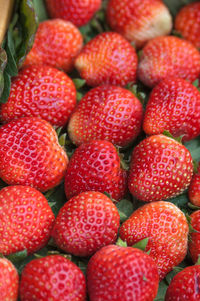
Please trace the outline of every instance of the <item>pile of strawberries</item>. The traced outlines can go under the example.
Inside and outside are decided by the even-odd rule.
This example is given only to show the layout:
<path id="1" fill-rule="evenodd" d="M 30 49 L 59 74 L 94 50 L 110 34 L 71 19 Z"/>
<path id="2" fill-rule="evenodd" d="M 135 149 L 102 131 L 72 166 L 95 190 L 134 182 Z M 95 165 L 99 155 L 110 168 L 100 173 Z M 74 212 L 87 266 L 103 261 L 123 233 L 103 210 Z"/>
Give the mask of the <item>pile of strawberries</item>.
<path id="1" fill-rule="evenodd" d="M 198 262 L 200 251 L 200 166 L 194 171 L 193 158 L 183 143 L 200 136 L 200 92 L 194 84 L 200 77 L 200 1 L 184 6 L 173 20 L 169 10 L 161 0 L 109 0 L 105 9 L 107 31 L 103 31 L 86 43 L 80 28 L 89 22 L 105 3 L 100 0 L 45 0 L 50 19 L 39 24 L 33 45 L 16 77 L 12 79 L 11 91 L 7 102 L 0 105 L 0 178 L 6 183 L 0 193 L 0 291 L 0 301 L 59 301 L 128 301 L 153 301 L 156 297 L 160 281 L 164 278 L 188 256 L 190 264 L 179 272 L 172 280 L 163 299 L 167 301 L 200 300 L 200 266 Z M 19 277 L 18 271 L 9 259 L 24 252 L 29 256 L 50 245 L 56 254 L 46 253 L 44 257 L 29 260 Z M 47 197 L 62 182 L 65 189 L 66 201 L 55 218 Z M 189 217 L 169 200 L 187 191 L 190 202 L 195 210 Z M 124 219 L 117 207 L 121 200 L 130 197 L 136 205 L 132 215 Z M 82 258 L 88 263 L 86 274 L 69 258 Z M 140 86 L 148 93 L 142 104 Z M 83 80 L 72 80 L 78 73 Z M 173 27 L 182 38 L 173 35 Z M 83 96 L 79 102 L 80 85 Z M 132 155 L 121 158 L 128 151 Z M 74 152 L 68 152 L 69 143 Z"/>

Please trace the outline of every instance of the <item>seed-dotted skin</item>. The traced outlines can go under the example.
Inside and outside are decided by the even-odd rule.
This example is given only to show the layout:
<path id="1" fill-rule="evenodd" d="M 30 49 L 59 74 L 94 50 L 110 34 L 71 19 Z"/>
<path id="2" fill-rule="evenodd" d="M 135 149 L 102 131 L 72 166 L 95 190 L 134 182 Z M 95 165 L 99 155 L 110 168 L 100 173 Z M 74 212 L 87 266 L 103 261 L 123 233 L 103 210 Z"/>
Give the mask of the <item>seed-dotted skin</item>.
<path id="1" fill-rule="evenodd" d="M 166 130 L 168 131 L 175 137 L 183 136 L 182 140 L 187 141 L 192 139 L 196 137 L 200 134 L 200 94 L 198 89 L 184 79 L 171 77 L 162 81 L 155 87 L 153 89 L 149 99 L 147 105 L 144 118 L 143 127 L 144 131 L 149 135 L 158 134 L 162 134 Z"/>
<path id="2" fill-rule="evenodd" d="M 174 76 L 186 79 L 190 82 L 193 82 L 199 76 L 200 72 L 200 53 L 191 43 L 187 41 L 174 36 L 161 36 L 153 39 L 147 43 L 143 49 L 138 67 L 138 76 L 141 81 L 147 86 L 152 87 L 159 83 L 163 79 Z"/>
<path id="3" fill-rule="evenodd" d="M 197 173 L 194 174 L 188 190 L 188 196 L 191 203 L 197 206 L 200 206 L 200 164 L 199 162 L 198 169 Z"/>
<path id="4" fill-rule="evenodd" d="M 53 255 L 33 260 L 27 264 L 22 272 L 20 287 L 20 301 L 31 301 L 35 300 L 40 301 L 86 301 L 86 285 L 85 278 L 82 272 L 74 263 L 60 255 Z"/>
<path id="5" fill-rule="evenodd" d="M 4 258 L 0 258 L 0 300 L 3 301 L 17 301 L 18 299 L 18 295 L 19 277 L 17 271 L 14 266 L 8 259 Z"/>
<path id="6" fill-rule="evenodd" d="M 112 29 L 116 31 L 126 38 L 126 39 L 135 44 L 136 47 L 141 47 L 149 40 L 158 36 L 165 35 L 169 34 L 172 28 L 172 18 L 167 7 L 159 0 L 122 0 L 110 0 L 108 4 L 107 11 L 107 20 Z"/>
<path id="7" fill-rule="evenodd" d="M 56 68 L 62 69 L 66 72 L 71 71 L 74 65 L 74 61 L 76 57 L 80 51 L 83 45 L 83 40 L 82 36 L 80 32 L 76 26 L 69 22 L 59 19 L 52 20 L 47 20 L 39 24 L 31 51 L 28 54 L 22 66 L 28 65 L 39 64 L 46 64 Z"/>
<path id="8" fill-rule="evenodd" d="M 67 155 L 58 142 L 58 138 L 56 133 L 52 126 L 47 121 L 34 117 L 25 117 L 10 122 L 4 125 L 0 128 L 0 177 L 7 183 L 11 185 L 20 185 L 31 186 L 41 191 L 45 191 L 54 187 L 60 183 L 65 174 L 68 162 L 68 158 Z"/>
<path id="9" fill-rule="evenodd" d="M 184 146 L 173 139 L 162 135 L 154 135 L 145 139 L 136 146 L 132 154 L 128 184 L 131 194 L 138 199 L 147 202 L 162 200 L 175 197 L 187 189 L 191 181 L 193 173 L 193 164 L 191 154 Z"/>
<path id="10" fill-rule="evenodd" d="M 68 120 L 70 115 L 76 104 L 76 89 L 74 84 L 70 78 L 63 72 L 51 67 L 43 65 L 39 65 L 35 66 L 30 66 L 21 70 L 17 76 L 12 81 L 10 94 L 6 103 L 1 105 L 0 110 L 0 118 L 3 123 L 7 123 L 14 119 L 22 117 L 31 116 L 38 117 L 48 121 L 54 126 L 58 127 L 60 126 L 64 126 Z"/>
<path id="11" fill-rule="evenodd" d="M 200 210 L 198 210 L 194 212 L 190 215 L 191 220 L 190 222 L 192 227 L 195 231 L 190 233 L 189 246 L 189 252 L 192 259 L 195 265 L 196 261 L 197 263 L 198 258 L 200 255 Z"/>
<path id="12" fill-rule="evenodd" d="M 87 267 L 87 284 L 90 300 L 91 301 L 153 301 L 156 296 L 158 288 L 158 271 L 155 264 L 149 255 L 138 249 L 130 247 L 122 247 L 115 245 L 109 245 L 96 252 L 94 256 L 91 258 Z"/>
<path id="13" fill-rule="evenodd" d="M 136 52 L 134 48 L 127 40 L 117 33 L 111 32 L 105 32 L 98 35 L 86 44 L 83 48 L 80 53 L 77 57 L 75 61 L 75 67 L 79 72 L 82 78 L 86 80 L 87 84 L 90 86 L 98 86 L 102 84 L 107 84 L 123 86 L 130 82 L 136 82 L 136 72 L 138 61 Z"/>
<path id="14" fill-rule="evenodd" d="M 68 131 L 71 139 L 76 145 L 96 139 L 104 139 L 109 141 L 116 145 L 123 146 L 127 145 L 137 137 L 140 132 L 143 113 L 142 105 L 138 99 L 129 91 L 120 87 L 107 85 L 103 85 L 96 88 L 91 89 L 82 99 L 72 114 L 68 126 Z"/>
<path id="15" fill-rule="evenodd" d="M 172 203 L 168 202 L 160 201 L 147 204 L 138 209 L 131 215 L 129 219 L 124 222 L 120 229 L 120 237 L 130 246 L 145 238 L 149 238 L 145 251 L 150 251 L 149 255 L 153 258 L 158 268 L 160 280 L 164 278 L 168 272 L 169 272 L 183 260 L 187 253 L 187 247 L 189 227 L 185 216 L 181 210 Z"/>
<path id="16" fill-rule="evenodd" d="M 98 192 L 87 191 L 89 192 L 84 192 L 69 200 L 60 210 L 55 222 L 52 232 L 52 236 L 59 248 L 60 248 L 66 252 L 78 256 L 89 256 L 96 252 L 99 249 L 106 245 L 113 244 L 116 240 L 120 221 L 120 217 L 117 208 L 107 196 Z"/>
<path id="17" fill-rule="evenodd" d="M 17 186 L 10 186 L 3 188 L 0 192 L 0 253 L 7 255 L 21 251 L 26 249 L 29 254 L 34 252 L 43 247 L 48 242 L 53 225 L 54 219 L 54 215 L 45 197 L 40 192 L 33 188 L 19 185 Z"/>

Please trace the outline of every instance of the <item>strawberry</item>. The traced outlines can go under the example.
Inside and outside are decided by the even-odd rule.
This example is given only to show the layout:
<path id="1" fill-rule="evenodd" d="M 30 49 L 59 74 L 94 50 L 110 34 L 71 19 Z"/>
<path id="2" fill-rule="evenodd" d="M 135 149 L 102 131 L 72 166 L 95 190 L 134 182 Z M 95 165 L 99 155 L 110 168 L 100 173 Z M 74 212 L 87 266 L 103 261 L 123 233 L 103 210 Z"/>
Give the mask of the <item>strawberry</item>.
<path id="1" fill-rule="evenodd" d="M 72 114 L 68 126 L 68 131 L 71 139 L 76 145 L 96 139 L 104 139 L 108 140 L 114 144 L 121 146 L 126 146 L 137 137 L 141 129 L 141 124 L 143 116 L 143 110 L 140 101 L 129 91 L 120 87 L 107 85 L 103 85 L 92 89 L 82 98 L 79 104 Z"/>
<path id="2" fill-rule="evenodd" d="M 198 165 L 198 172 L 194 174 L 188 190 L 188 194 L 190 202 L 196 206 L 200 206 L 200 162 Z"/>
<path id="3" fill-rule="evenodd" d="M 200 28 L 200 2 L 194 2 L 196 3 L 191 3 L 183 7 L 176 16 L 175 21 L 175 30 L 179 32 L 184 38 L 192 43 L 195 47 L 200 48 L 200 38 L 199 34 Z"/>
<path id="4" fill-rule="evenodd" d="M 4 258 L 0 258 L 0 300 L 3 301 L 17 301 L 18 299 L 18 289 L 19 277 L 17 271 L 14 266 L 8 259 Z"/>
<path id="5" fill-rule="evenodd" d="M 196 263 L 200 254 L 200 210 L 198 210 L 194 212 L 190 215 L 191 222 L 190 220 L 191 225 L 194 230 L 190 233 L 189 248 L 189 252 L 192 259 L 194 263 Z"/>
<path id="6" fill-rule="evenodd" d="M 183 141 L 187 141 L 192 139 L 200 135 L 200 94 L 197 88 L 185 80 L 180 78 L 169 77 L 160 82 L 157 86 L 153 88 L 149 99 L 147 105 L 144 118 L 143 128 L 147 135 L 157 134 L 161 134 L 166 130 L 170 132 L 174 137 L 183 136 Z"/>
<path id="7" fill-rule="evenodd" d="M 136 47 L 140 47 L 144 45 L 147 41 L 155 37 L 163 35 L 169 34 L 172 28 L 172 18 L 167 7 L 159 0 L 142 0 L 144 1 L 136 0 L 110 0 L 108 4 L 107 11 L 107 20 L 112 29 L 122 35 L 128 40 L 133 43 Z"/>
<path id="8" fill-rule="evenodd" d="M 75 86 L 71 79 L 63 72 L 51 67 L 43 65 L 30 66 L 20 71 L 19 73 L 12 82 L 10 95 L 6 103 L 1 105 L 0 112 L 0 118 L 3 123 L 7 123 L 14 119 L 27 116 L 35 116 L 46 120 L 56 127 L 64 126 L 68 120 L 70 115 L 76 104 L 76 91 Z"/>
<path id="9" fill-rule="evenodd" d="M 120 235 L 121 239 L 126 241 L 129 246 L 131 246 L 144 238 L 148 238 L 148 242 L 145 251 L 149 251 L 149 254 L 153 259 L 157 265 L 160 279 L 164 278 L 166 274 L 182 261 L 186 255 L 187 251 L 188 234 L 189 228 L 186 218 L 182 211 L 172 203 L 168 202 L 160 201 L 147 204 L 134 211 L 130 218 L 123 223 L 120 229 Z"/>
<path id="10" fill-rule="evenodd" d="M 70 160 L 67 170 L 65 178 L 65 189 L 66 195 L 68 199 L 82 192 L 91 190 L 94 191 L 105 192 L 109 193 L 111 197 L 118 201 L 123 197 L 127 189 L 127 174 L 125 170 L 121 168 L 120 163 L 120 158 L 115 147 L 111 143 L 104 140 L 95 140 L 83 144 L 76 149 Z"/>
<path id="11" fill-rule="evenodd" d="M 57 134 L 51 125 L 47 121 L 33 117 L 25 117 L 10 122 L 4 125 L 0 128 L 0 177 L 7 183 L 11 185 L 20 185 L 31 186 L 41 191 L 45 191 L 54 187 L 60 183 L 66 171 L 68 160 L 67 155 L 58 142 Z"/>
<path id="12" fill-rule="evenodd" d="M 183 145 L 171 138 L 161 135 L 155 135 L 145 139 L 136 146 L 132 154 L 130 170 L 128 181 L 129 189 L 133 196 L 140 200 L 148 202 L 162 200 L 174 197 L 180 194 L 187 189 L 191 181 L 193 173 L 193 164 L 191 154 Z"/>
<path id="13" fill-rule="evenodd" d="M 83 39 L 81 34 L 76 26 L 69 22 L 59 19 L 55 19 L 53 20 L 47 20 L 39 24 L 36 34 L 33 46 L 30 52 L 29 52 L 23 65 L 44 64 L 50 65 L 50 66 L 62 69 L 67 72 L 71 71 L 74 65 L 75 58 L 81 50 L 83 43 Z"/>
<path id="14" fill-rule="evenodd" d="M 116 240 L 120 221 L 120 217 L 116 207 L 111 200 L 105 195 L 99 192 L 87 191 L 76 196 L 69 200 L 60 210 L 55 222 L 52 232 L 52 236 L 60 249 L 77 256 L 89 256 L 96 252 L 99 249 L 106 245 L 113 244 Z"/>
<path id="15" fill-rule="evenodd" d="M 142 251 L 131 247 L 122 247 L 115 245 L 110 245 L 104 247 L 97 252 L 95 254 L 90 260 L 87 269 L 87 283 L 90 301 L 98 301 L 102 300 L 106 301 L 110 300 L 115 301 L 128 301 L 132 300 L 143 301 L 153 301 L 156 296 L 158 288 L 158 271 L 156 266 L 151 257 Z"/>
<path id="16" fill-rule="evenodd" d="M 196 48 L 189 42 L 174 36 L 161 36 L 153 39 L 147 43 L 143 49 L 140 60 L 138 68 L 138 75 L 140 80 L 147 86 L 152 87 L 159 83 L 162 80 L 168 77 L 172 77 L 174 76 L 186 79 L 190 82 L 193 82 L 200 74 L 200 54 Z"/>
<path id="17" fill-rule="evenodd" d="M 51 255 L 45 257 L 33 260 L 26 265 L 22 272 L 20 287 L 20 301 L 31 301 L 33 300 L 44 301 L 50 300 L 55 301 L 86 301 L 86 288 L 85 277 L 81 271 L 74 263 L 60 255 Z"/>
<path id="18" fill-rule="evenodd" d="M 50 17 L 55 18 L 60 18 L 65 20 L 70 21 L 74 24 L 79 27 L 84 25 L 88 23 L 93 16 L 100 8 L 102 0 L 50 0 L 46 0 L 46 4 Z"/>
<path id="19" fill-rule="evenodd" d="M 10 186 L 3 188 L 0 192 L 0 226 L 0 253 L 7 255 L 21 251 L 26 249 L 29 254 L 34 252 L 46 245 L 49 239 L 54 220 L 54 215 L 45 197 L 40 192 L 33 188 L 19 185 L 20 186 Z"/>
<path id="20" fill-rule="evenodd" d="M 136 81 L 136 73 L 137 65 L 138 61 L 136 52 L 134 48 L 127 40 L 117 33 L 111 32 L 105 32 L 98 35 L 86 44 L 83 48 L 80 53 L 77 57 L 75 61 L 75 66 L 79 72 L 82 78 L 86 80 L 87 84 L 90 86 L 98 86 L 102 84 L 107 84 L 125 86 L 127 83 Z"/>

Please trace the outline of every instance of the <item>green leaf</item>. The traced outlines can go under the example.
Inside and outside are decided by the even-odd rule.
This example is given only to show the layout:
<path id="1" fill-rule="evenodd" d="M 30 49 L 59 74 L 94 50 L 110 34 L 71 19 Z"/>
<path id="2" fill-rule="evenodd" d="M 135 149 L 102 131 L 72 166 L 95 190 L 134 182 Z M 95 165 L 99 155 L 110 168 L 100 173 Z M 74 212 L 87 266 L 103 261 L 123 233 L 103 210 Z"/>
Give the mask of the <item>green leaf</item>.
<path id="1" fill-rule="evenodd" d="M 44 20 L 48 19 L 48 14 L 46 9 L 45 2 L 42 0 L 33 0 L 33 4 L 36 12 L 36 14 L 38 18 L 39 22 L 46 21 Z"/>
<path id="2" fill-rule="evenodd" d="M 120 216 L 120 221 L 123 222 L 127 219 L 128 219 L 131 214 L 132 214 L 134 210 L 134 206 L 132 202 L 133 201 L 131 201 L 127 199 L 122 199 L 121 201 L 116 204 L 116 206 L 119 212 Z"/>
<path id="3" fill-rule="evenodd" d="M 6 66 L 7 62 L 7 56 L 6 51 L 2 48 L 0 48 L 0 95 L 2 95 L 4 88 L 4 75 L 3 77 L 4 70 Z"/>
<path id="4" fill-rule="evenodd" d="M 163 133 L 163 135 L 164 135 L 172 139 L 173 139 L 179 143 L 182 144 L 182 140 L 183 136 L 175 137 L 168 131 L 165 130 Z"/>
<path id="5" fill-rule="evenodd" d="M 136 243 L 131 247 L 136 248 L 137 248 L 143 251 L 146 251 L 146 249 L 148 242 L 149 238 L 145 238 L 141 240 Z"/>
<path id="6" fill-rule="evenodd" d="M 7 73 L 6 69 L 3 74 L 4 80 L 4 88 L 0 98 L 0 102 L 2 103 L 6 103 L 6 102 L 8 98 L 10 93 L 11 83 L 11 76 Z"/>
<path id="7" fill-rule="evenodd" d="M 53 193 L 52 193 L 48 196 L 46 193 L 47 197 L 47 198 L 49 202 L 51 206 L 52 204 L 51 209 L 56 217 L 59 211 L 66 202 L 67 200 L 65 194 L 64 187 L 64 183 L 61 183 L 59 186 L 55 187 Z"/>
<path id="8" fill-rule="evenodd" d="M 123 247 L 127 247 L 127 245 L 126 241 L 124 241 L 119 237 L 116 243 L 116 245 Z"/>
<path id="9" fill-rule="evenodd" d="M 166 289 L 167 291 L 168 286 L 165 280 L 162 280 L 159 284 L 158 292 L 156 298 L 155 297 L 154 301 L 164 301 L 165 299 Z"/>
<path id="10" fill-rule="evenodd" d="M 189 201 L 187 194 L 188 193 L 183 193 L 185 194 L 182 194 L 174 198 L 167 200 L 168 201 L 172 202 L 174 204 L 178 207 L 183 210 L 184 209 L 186 209 L 187 211 L 188 207 L 187 205 Z"/>
<path id="11" fill-rule="evenodd" d="M 164 2 L 168 7 L 170 11 L 174 18 L 176 15 L 183 6 L 188 4 L 192 2 L 194 2 L 197 0 L 164 0 Z"/>
<path id="12" fill-rule="evenodd" d="M 85 85 L 86 81 L 84 79 L 76 78 L 74 80 L 73 78 L 73 83 L 74 83 L 77 90 L 81 88 Z"/>
<path id="13" fill-rule="evenodd" d="M 24 260 L 27 256 L 28 255 L 27 250 L 24 250 L 22 251 L 8 255 L 5 257 L 7 258 L 11 261 L 15 263 L 16 262 L 18 262 Z"/>
<path id="14" fill-rule="evenodd" d="M 199 160 L 200 162 L 200 136 L 190 141 L 184 143 L 184 145 L 190 152 L 193 159 L 194 160 L 198 162 Z"/>

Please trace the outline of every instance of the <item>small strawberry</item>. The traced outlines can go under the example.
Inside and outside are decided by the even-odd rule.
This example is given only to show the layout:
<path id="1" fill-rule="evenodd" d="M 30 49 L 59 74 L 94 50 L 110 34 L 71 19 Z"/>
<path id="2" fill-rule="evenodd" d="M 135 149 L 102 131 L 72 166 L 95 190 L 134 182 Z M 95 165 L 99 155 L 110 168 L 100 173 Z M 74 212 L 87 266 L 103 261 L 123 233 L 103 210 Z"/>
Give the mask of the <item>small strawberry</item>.
<path id="1" fill-rule="evenodd" d="M 162 80 L 168 77 L 174 77 L 174 76 L 186 79 L 190 82 L 193 82 L 200 74 L 200 54 L 196 48 L 189 42 L 174 36 L 161 36 L 153 39 L 147 43 L 143 49 L 138 68 L 138 75 L 140 80 L 147 86 L 152 87 L 159 83 Z"/>
<path id="2" fill-rule="evenodd" d="M 162 200 L 174 197 L 180 194 L 187 189 L 191 181 L 193 173 L 193 164 L 191 154 L 183 145 L 171 138 L 161 135 L 154 135 L 145 139 L 136 146 L 132 154 L 132 157 L 128 182 L 129 189 L 133 196 L 140 200 L 148 202 Z"/>
<path id="3" fill-rule="evenodd" d="M 188 5 L 183 6 L 183 7 L 176 16 L 175 21 L 175 30 L 179 32 L 184 38 L 192 43 L 195 47 L 200 48 L 200 38 L 199 34 L 200 30 L 200 3 L 199 1 L 197 2 L 188 4 Z"/>
<path id="4" fill-rule="evenodd" d="M 199 162 L 198 168 L 198 172 L 194 174 L 188 190 L 188 194 L 190 202 L 196 206 L 200 206 L 200 164 Z"/>
<path id="5" fill-rule="evenodd" d="M 31 50 L 28 54 L 24 63 L 23 66 L 37 64 L 46 64 L 58 68 L 62 69 L 67 72 L 71 71 L 74 65 L 74 61 L 81 49 L 83 44 L 83 39 L 81 34 L 76 26 L 69 22 L 59 19 L 52 20 L 47 20 L 39 24 L 36 34 L 33 46 Z"/>
<path id="6" fill-rule="evenodd" d="M 170 77 L 160 82 L 157 86 L 153 88 L 149 99 L 147 105 L 144 118 L 143 128 L 147 135 L 160 134 L 166 130 L 170 132 L 174 137 L 183 136 L 183 141 L 187 141 L 192 139 L 200 135 L 200 94 L 197 88 L 185 80 L 180 78 Z"/>
<path id="7" fill-rule="evenodd" d="M 163 35 L 169 34 L 172 28 L 172 18 L 167 7 L 159 0 L 122 0 L 110 0 L 108 4 L 107 11 L 107 19 L 109 24 L 113 30 L 123 35 L 126 39 L 135 44 L 136 47 L 140 47 L 144 45 L 148 41 L 155 37 Z"/>
<path id="8" fill-rule="evenodd" d="M 0 128 L 0 177 L 7 183 L 11 185 L 20 185 L 31 186 L 41 191 L 45 191 L 51 189 L 60 183 L 66 171 L 68 160 L 67 155 L 58 142 L 57 134 L 51 125 L 47 121 L 33 117 L 25 117 L 10 122 L 4 125 Z"/>
<path id="9" fill-rule="evenodd" d="M 46 0 L 46 4 L 50 17 L 55 18 L 60 18 L 71 22 L 79 27 L 84 25 L 88 23 L 93 16 L 100 8 L 102 0 L 55 0 Z"/>
<path id="10" fill-rule="evenodd" d="M 113 244 L 116 240 L 120 221 L 120 217 L 117 208 L 107 196 L 99 192 L 90 191 L 84 192 L 70 199 L 60 210 L 55 222 L 52 232 L 52 236 L 60 249 L 77 256 L 89 256 L 96 252 L 99 249 L 106 245 Z"/>
<path id="11" fill-rule="evenodd" d="M 0 258 L 0 300 L 3 301 L 17 301 L 18 299 L 18 293 L 19 277 L 17 271 L 14 266 L 8 259 L 4 258 Z"/>
<path id="12" fill-rule="evenodd" d="M 191 218 L 191 222 L 190 220 L 191 225 L 194 230 L 190 233 L 189 248 L 189 252 L 192 259 L 194 263 L 196 263 L 200 254 L 200 210 L 196 210 L 198 211 L 193 212 L 190 217 Z"/>
<path id="13" fill-rule="evenodd" d="M 128 83 L 136 81 L 136 73 L 137 65 L 138 61 L 136 52 L 134 48 L 127 40 L 117 33 L 111 32 L 105 32 L 98 35 L 86 44 L 83 48 L 80 53 L 77 57 L 75 61 L 75 66 L 79 72 L 82 78 L 86 80 L 87 84 L 90 86 L 98 86 L 102 84 L 110 84 L 124 86 Z"/>
<path id="14" fill-rule="evenodd" d="M 76 104 L 76 91 L 75 86 L 71 79 L 63 72 L 51 67 L 43 65 L 36 65 L 22 69 L 12 82 L 10 95 L 6 103 L 1 105 L 0 112 L 0 118 L 3 123 L 7 123 L 14 119 L 27 116 L 32 116 L 41 118 L 46 120 L 56 127 L 64 126 L 68 120 L 70 115 Z"/>
<path id="15" fill-rule="evenodd" d="M 74 263 L 60 255 L 52 255 L 37 259 L 33 260 L 26 265 L 22 272 L 21 280 L 20 285 L 20 300 L 23 301 L 34 301 L 32 300 L 45 301 L 49 300 L 56 301 L 86 301 L 86 284 L 84 275 L 81 271 Z"/>
<path id="16" fill-rule="evenodd" d="M 114 146 L 110 142 L 102 140 L 95 140 L 83 144 L 76 149 L 70 160 L 67 170 L 65 178 L 65 189 L 66 195 L 68 199 L 82 192 L 91 190 L 94 191 L 105 192 L 109 193 L 112 198 L 119 200 L 123 197 L 127 189 L 127 174 L 125 170 L 121 168 L 120 163 L 120 158 Z"/>
<path id="17" fill-rule="evenodd" d="M 158 277 L 158 271 L 156 266 L 151 257 L 142 251 L 131 247 L 122 247 L 115 245 L 110 245 L 104 247 L 95 253 L 95 254 L 90 260 L 87 269 L 87 284 L 90 301 L 98 301 L 102 300 L 107 301 L 111 300 L 114 301 L 153 301 L 157 294 L 159 278 Z"/>
<path id="18" fill-rule="evenodd" d="M 107 85 L 103 85 L 96 88 L 91 89 L 81 100 L 79 104 L 71 116 L 68 127 L 68 131 L 71 139 L 76 145 L 96 139 L 103 139 L 108 140 L 114 144 L 120 146 L 126 146 L 137 137 L 141 129 L 141 124 L 143 116 L 143 110 L 140 101 L 129 91 L 120 87 Z"/>
<path id="19" fill-rule="evenodd" d="M 120 229 L 120 235 L 121 239 L 126 241 L 129 246 L 131 246 L 144 238 L 148 238 L 148 242 L 145 251 L 149 251 L 149 254 L 157 264 L 160 279 L 164 278 L 166 274 L 182 261 L 186 255 L 187 251 L 188 234 L 189 228 L 186 218 L 182 211 L 172 203 L 168 202 L 160 201 L 147 204 L 136 210 L 130 217 L 130 218 L 123 223 Z"/>

